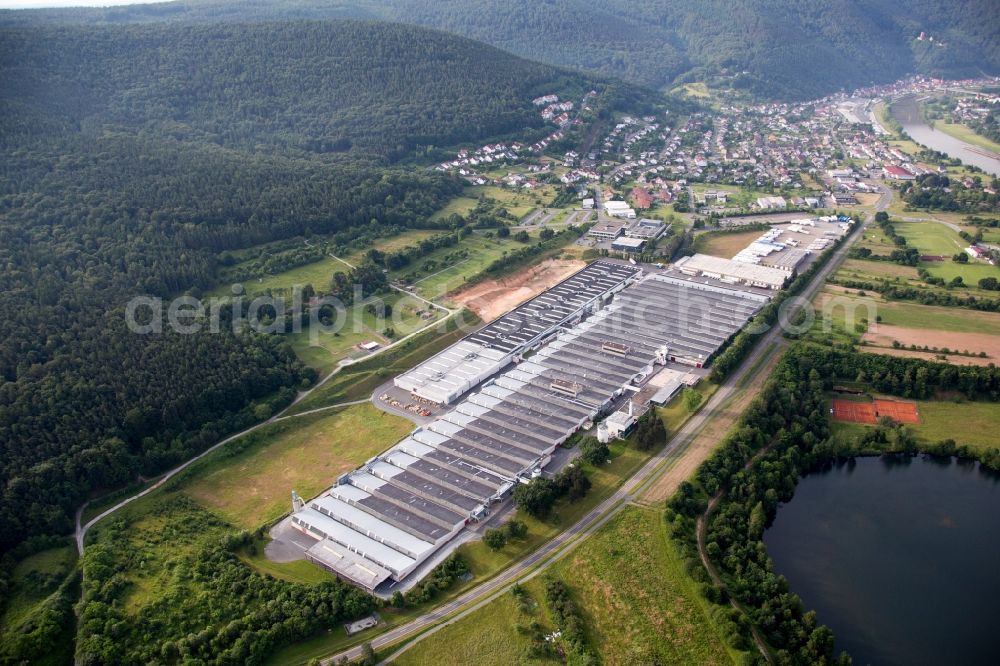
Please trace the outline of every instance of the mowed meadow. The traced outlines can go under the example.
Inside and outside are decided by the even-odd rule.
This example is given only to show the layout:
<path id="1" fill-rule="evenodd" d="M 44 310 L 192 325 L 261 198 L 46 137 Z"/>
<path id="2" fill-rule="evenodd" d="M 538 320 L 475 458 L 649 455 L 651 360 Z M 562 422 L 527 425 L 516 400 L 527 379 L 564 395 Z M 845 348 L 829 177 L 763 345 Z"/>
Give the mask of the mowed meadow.
<path id="1" fill-rule="evenodd" d="M 713 617 L 694 580 L 686 572 L 683 561 L 668 537 L 662 511 L 628 506 L 542 575 L 565 582 L 584 619 L 587 643 L 603 664 L 625 666 L 635 664 L 741 664 L 742 654 L 729 651 L 724 642 L 725 620 Z M 536 621 L 546 633 L 558 628 L 546 600 L 543 577 L 536 577 L 523 585 L 532 602 L 521 606 L 509 591 L 482 608 L 445 627 L 408 649 L 395 663 L 406 666 L 433 663 L 475 663 L 482 666 L 518 663 L 545 663 L 533 657 L 529 627 Z"/>

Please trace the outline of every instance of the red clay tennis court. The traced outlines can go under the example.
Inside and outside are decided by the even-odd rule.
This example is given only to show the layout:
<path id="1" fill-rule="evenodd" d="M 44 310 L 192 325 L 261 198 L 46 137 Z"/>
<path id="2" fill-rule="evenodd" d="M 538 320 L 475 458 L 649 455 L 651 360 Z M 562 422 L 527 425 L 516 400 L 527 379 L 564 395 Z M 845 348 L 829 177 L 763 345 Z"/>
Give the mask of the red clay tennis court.
<path id="1" fill-rule="evenodd" d="M 876 410 L 874 403 L 833 399 L 831 405 L 834 419 L 840 421 L 873 424 L 877 423 Z"/>
<path id="2" fill-rule="evenodd" d="M 897 401 L 881 399 L 875 399 L 874 404 L 874 409 L 877 416 L 886 416 L 900 423 L 920 423 L 916 403 L 908 401 Z"/>
<path id="3" fill-rule="evenodd" d="M 872 403 L 833 399 L 831 405 L 834 419 L 839 421 L 872 424 L 877 422 L 878 417 L 885 416 L 899 423 L 920 423 L 919 416 L 915 403 L 908 401 L 900 401 L 876 399 Z"/>

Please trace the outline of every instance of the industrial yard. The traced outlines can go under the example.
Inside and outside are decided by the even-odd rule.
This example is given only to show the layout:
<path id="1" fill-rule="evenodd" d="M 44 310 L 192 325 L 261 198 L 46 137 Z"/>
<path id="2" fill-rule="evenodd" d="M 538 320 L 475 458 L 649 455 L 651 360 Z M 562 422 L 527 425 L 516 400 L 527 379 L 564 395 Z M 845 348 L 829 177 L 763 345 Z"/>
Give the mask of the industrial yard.
<path id="1" fill-rule="evenodd" d="M 662 269 L 600 259 L 396 378 L 389 391 L 414 406 L 423 419 L 411 419 L 422 424 L 392 448 L 336 480 L 335 485 L 308 502 L 295 497 L 295 512 L 276 528 L 287 535 L 292 527 L 312 539 L 285 539 L 299 544 L 301 556 L 368 590 L 383 594 L 406 588 L 459 543 L 462 530 L 497 513 L 516 485 L 546 473 L 557 447 L 580 429 L 591 430 L 603 441 L 626 436 L 652 400 L 661 405 L 686 384 L 697 382 L 709 358 L 771 299 L 772 290 L 731 284 L 705 275 L 691 277 L 672 267 Z M 395 400 L 382 391 L 382 402 Z"/>

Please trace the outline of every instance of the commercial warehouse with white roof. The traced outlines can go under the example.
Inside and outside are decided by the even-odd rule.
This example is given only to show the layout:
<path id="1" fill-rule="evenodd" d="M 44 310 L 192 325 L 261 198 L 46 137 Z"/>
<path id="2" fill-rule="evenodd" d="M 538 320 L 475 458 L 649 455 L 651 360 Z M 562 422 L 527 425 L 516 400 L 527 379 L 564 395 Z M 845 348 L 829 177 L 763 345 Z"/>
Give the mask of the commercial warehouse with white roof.
<path id="1" fill-rule="evenodd" d="M 455 406 L 450 412 L 416 430 L 385 453 L 337 480 L 337 484 L 293 513 L 292 524 L 318 541 L 306 552 L 309 559 L 369 590 L 404 579 L 456 536 L 467 523 L 489 515 L 491 505 L 505 498 L 517 483 L 528 480 L 549 462 L 556 447 L 580 427 L 606 414 L 624 394 L 637 391 L 661 366 L 671 362 L 699 366 L 766 304 L 770 297 L 753 291 L 658 274 L 646 275 L 636 266 L 599 260 L 394 380 L 396 385 L 430 401 Z"/>

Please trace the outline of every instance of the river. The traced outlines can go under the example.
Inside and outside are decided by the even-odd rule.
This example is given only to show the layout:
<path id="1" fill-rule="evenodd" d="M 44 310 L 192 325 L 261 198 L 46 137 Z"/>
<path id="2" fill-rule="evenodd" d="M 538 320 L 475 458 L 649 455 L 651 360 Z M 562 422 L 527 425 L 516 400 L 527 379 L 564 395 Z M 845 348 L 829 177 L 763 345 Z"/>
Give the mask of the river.
<path id="1" fill-rule="evenodd" d="M 998 664 L 1000 641 L 997 634 L 1000 617 L 1000 476 L 979 470 L 978 465 L 918 457 L 910 459 L 861 458 L 834 468 L 809 474 L 800 481 L 793 500 L 779 508 L 774 524 L 766 531 L 764 540 L 777 572 L 788 578 L 791 590 L 801 597 L 806 608 L 817 610 L 818 620 L 834 630 L 837 651 L 847 650 L 857 664 L 887 665 Z"/>
<path id="2" fill-rule="evenodd" d="M 988 155 L 988 151 L 955 138 L 928 125 L 923 117 L 917 97 L 912 94 L 893 101 L 891 108 L 891 114 L 900 124 L 908 135 L 916 142 L 960 160 L 965 164 L 979 167 L 988 173 L 1000 176 L 1000 159 Z"/>

